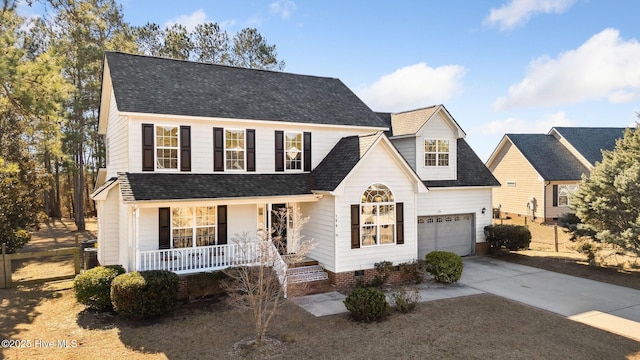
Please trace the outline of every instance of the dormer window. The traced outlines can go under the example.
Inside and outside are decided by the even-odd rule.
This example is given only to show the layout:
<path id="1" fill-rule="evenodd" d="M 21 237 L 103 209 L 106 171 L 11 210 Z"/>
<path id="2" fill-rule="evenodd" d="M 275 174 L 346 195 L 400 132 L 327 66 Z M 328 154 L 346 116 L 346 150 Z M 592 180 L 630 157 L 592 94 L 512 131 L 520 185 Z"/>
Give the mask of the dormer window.
<path id="1" fill-rule="evenodd" d="M 425 139 L 424 150 L 425 156 L 424 167 L 445 167 L 449 166 L 449 140 Z"/>

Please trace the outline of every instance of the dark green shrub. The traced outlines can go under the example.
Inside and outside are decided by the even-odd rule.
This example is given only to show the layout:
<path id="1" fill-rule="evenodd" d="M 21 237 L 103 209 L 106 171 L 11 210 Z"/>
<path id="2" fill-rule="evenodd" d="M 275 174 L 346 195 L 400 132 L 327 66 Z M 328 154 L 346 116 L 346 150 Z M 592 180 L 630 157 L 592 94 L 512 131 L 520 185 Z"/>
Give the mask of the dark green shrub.
<path id="1" fill-rule="evenodd" d="M 383 317 L 388 311 L 390 306 L 386 299 L 385 294 L 378 289 L 373 287 L 359 287 L 354 290 L 344 301 L 345 306 L 350 312 L 353 318 L 359 321 L 369 322 Z"/>
<path id="2" fill-rule="evenodd" d="M 484 231 L 486 240 L 489 244 L 491 252 L 498 252 L 504 247 L 508 250 L 514 250 L 527 249 L 531 241 L 531 233 L 525 226 L 517 225 L 509 225 L 505 224 L 503 225 L 491 225 L 485 226 Z"/>
<path id="3" fill-rule="evenodd" d="M 399 264 L 400 269 L 403 273 L 407 280 L 415 284 L 419 284 L 424 281 L 425 271 L 425 260 L 414 260 L 412 261 Z"/>
<path id="4" fill-rule="evenodd" d="M 204 297 L 220 295 L 226 293 L 223 284 L 230 277 L 222 271 L 217 271 L 213 272 L 207 272 L 190 275 L 186 277 L 188 297 L 190 301 L 199 298 L 204 298 Z"/>
<path id="5" fill-rule="evenodd" d="M 411 291 L 409 291 L 403 287 L 394 292 L 392 295 L 394 302 L 396 310 L 402 313 L 408 313 L 414 310 L 421 298 L 418 288 L 415 288 Z"/>
<path id="6" fill-rule="evenodd" d="M 8 254 L 12 254 L 25 245 L 31 240 L 31 234 L 27 231 L 23 229 L 19 229 L 21 230 L 14 231 L 11 236 L 5 239 L 6 245 L 6 251 Z"/>
<path id="7" fill-rule="evenodd" d="M 446 251 L 434 251 L 425 255 L 425 261 L 426 271 L 434 276 L 436 281 L 446 283 L 453 283 L 458 281 L 462 275 L 463 267 L 463 262 L 461 257 L 454 253 Z"/>
<path id="8" fill-rule="evenodd" d="M 120 275 L 114 279 L 111 285 L 111 298 L 115 311 L 123 315 L 135 318 L 149 318 L 156 317 L 171 312 L 176 304 L 179 278 L 176 274 L 169 271 L 161 270 L 151 270 L 149 271 L 133 272 Z"/>
<path id="9" fill-rule="evenodd" d="M 73 287 L 76 299 L 80 303 L 90 308 L 101 311 L 106 310 L 110 310 L 112 306 L 110 294 L 111 283 L 117 276 L 126 272 L 122 266 L 98 266 L 76 276 L 73 283 Z"/>

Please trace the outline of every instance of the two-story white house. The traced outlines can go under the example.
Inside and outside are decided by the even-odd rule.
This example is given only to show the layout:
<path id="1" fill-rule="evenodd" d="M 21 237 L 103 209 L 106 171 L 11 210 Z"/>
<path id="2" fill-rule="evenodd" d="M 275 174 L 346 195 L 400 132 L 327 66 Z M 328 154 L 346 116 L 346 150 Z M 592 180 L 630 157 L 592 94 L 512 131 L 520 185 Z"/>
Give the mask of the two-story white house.
<path id="1" fill-rule="evenodd" d="M 232 265 L 234 234 L 267 230 L 271 223 L 271 210 L 284 208 L 311 217 L 302 234 L 317 244 L 308 257 L 318 261 L 334 283 L 350 283 L 358 271 L 374 269 L 374 264 L 384 260 L 399 263 L 415 259 L 434 249 L 451 249 L 463 255 L 474 253 L 474 243 L 485 241 L 480 229 L 491 221 L 485 210 L 491 207 L 491 189 L 496 179 L 483 173 L 475 187 L 473 177 L 478 164 L 488 173 L 481 161 L 471 164 L 474 154 L 463 139 L 465 134 L 441 105 L 412 133 L 404 127 L 403 114 L 375 114 L 338 79 L 248 69 L 111 52 L 105 53 L 99 131 L 106 138 L 107 166 L 99 172 L 98 187 L 92 195 L 98 209 L 98 259 L 101 264 L 122 264 L 127 270 L 166 269 L 181 273 L 216 270 Z M 456 232 L 462 222 L 467 222 L 465 248 L 446 244 L 460 239 Z M 413 150 L 407 145 L 413 137 Z M 292 247 L 282 252 L 296 252 Z"/>

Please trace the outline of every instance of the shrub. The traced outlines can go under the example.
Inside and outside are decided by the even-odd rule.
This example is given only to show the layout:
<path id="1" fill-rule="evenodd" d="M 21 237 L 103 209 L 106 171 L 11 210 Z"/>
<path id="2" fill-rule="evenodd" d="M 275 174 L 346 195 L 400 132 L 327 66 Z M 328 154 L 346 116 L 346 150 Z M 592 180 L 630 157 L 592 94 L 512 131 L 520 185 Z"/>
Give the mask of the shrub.
<path id="1" fill-rule="evenodd" d="M 371 282 L 370 285 L 375 287 L 379 287 L 385 284 L 388 280 L 393 270 L 393 263 L 389 261 L 380 261 L 382 262 L 374 263 L 374 267 L 377 273 L 378 273 Z"/>
<path id="2" fill-rule="evenodd" d="M 73 283 L 73 287 L 76 299 L 80 303 L 90 308 L 101 311 L 106 310 L 110 310 L 112 306 L 110 294 L 111 283 L 117 276 L 126 272 L 122 266 L 98 266 L 76 276 Z"/>
<path id="3" fill-rule="evenodd" d="M 408 291 L 403 287 L 394 292 L 392 295 L 394 302 L 396 310 L 402 313 L 408 313 L 414 310 L 421 297 L 418 288 L 414 288 L 412 291 Z"/>
<path id="4" fill-rule="evenodd" d="M 484 230 L 486 238 L 486 240 L 489 244 L 491 253 L 492 252 L 500 251 L 503 246 L 509 250 L 514 250 L 527 249 L 531 241 L 531 233 L 525 226 L 517 225 L 508 225 L 491 225 L 485 226 Z"/>
<path id="5" fill-rule="evenodd" d="M 383 292 L 376 288 L 372 287 L 361 287 L 355 289 L 344 301 L 345 306 L 350 312 L 353 318 L 359 321 L 369 322 L 383 317 L 388 311 L 390 307 Z"/>
<path id="6" fill-rule="evenodd" d="M 424 260 L 412 260 L 414 261 L 398 264 L 401 270 L 408 280 L 415 284 L 419 284 L 424 281 L 425 271 L 425 264 Z"/>
<path id="7" fill-rule="evenodd" d="M 6 239 L 6 251 L 8 254 L 12 254 L 25 245 L 31 240 L 31 234 L 27 231 L 23 229 L 18 230 L 13 232 L 11 236 Z"/>
<path id="8" fill-rule="evenodd" d="M 462 257 L 454 253 L 445 251 L 434 251 L 429 253 L 425 257 L 425 261 L 426 271 L 434 276 L 436 281 L 446 283 L 453 283 L 458 281 L 462 275 L 463 267 Z"/>
<path id="9" fill-rule="evenodd" d="M 111 297 L 114 309 L 120 314 L 135 318 L 149 318 L 156 317 L 171 312 L 176 304 L 179 280 L 177 275 L 169 271 L 161 270 L 150 270 L 148 271 L 133 272 L 120 275 L 115 278 L 111 285 Z"/>

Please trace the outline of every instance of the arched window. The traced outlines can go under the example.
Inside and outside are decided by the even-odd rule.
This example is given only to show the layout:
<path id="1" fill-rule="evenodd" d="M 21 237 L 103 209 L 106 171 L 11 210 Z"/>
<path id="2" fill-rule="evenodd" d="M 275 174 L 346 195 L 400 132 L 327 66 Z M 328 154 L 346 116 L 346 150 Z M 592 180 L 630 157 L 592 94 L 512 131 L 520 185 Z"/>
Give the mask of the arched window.
<path id="1" fill-rule="evenodd" d="M 367 246 L 389 244 L 395 244 L 396 205 L 393 194 L 389 188 L 383 184 L 377 183 L 369 186 L 364 192 L 361 199 L 360 210 L 360 224 L 361 228 L 360 235 L 360 241 L 362 246 Z"/>

